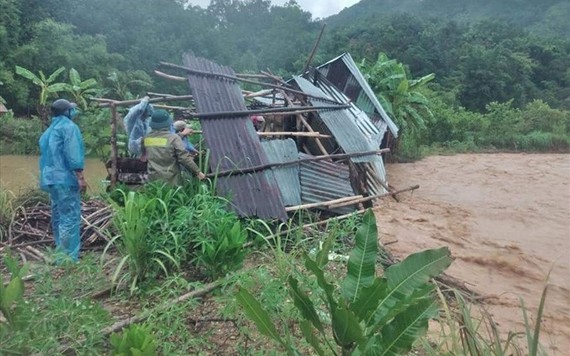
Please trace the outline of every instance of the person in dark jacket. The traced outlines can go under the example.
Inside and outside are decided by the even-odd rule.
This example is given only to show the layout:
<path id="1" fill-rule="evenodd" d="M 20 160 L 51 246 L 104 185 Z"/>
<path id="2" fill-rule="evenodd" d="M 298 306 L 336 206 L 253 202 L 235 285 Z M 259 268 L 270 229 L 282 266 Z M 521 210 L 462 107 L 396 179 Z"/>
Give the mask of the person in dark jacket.
<path id="1" fill-rule="evenodd" d="M 152 130 L 144 139 L 144 148 L 148 163 L 149 180 L 161 180 L 173 186 L 177 186 L 182 185 L 184 181 L 181 167 L 183 167 L 197 176 L 202 181 L 206 176 L 195 163 L 192 156 L 186 149 L 179 135 L 170 131 L 172 123 L 172 119 L 169 113 L 164 110 L 160 109 L 153 112 L 149 125 Z"/>
<path id="2" fill-rule="evenodd" d="M 76 261 L 78 260 L 80 247 L 81 199 L 81 193 L 85 192 L 87 185 L 83 176 L 84 162 L 84 143 L 79 127 L 72 121 L 78 113 L 75 104 L 63 99 L 58 99 L 52 103 L 51 108 L 52 117 L 50 125 L 39 139 L 40 153 L 40 188 L 49 193 L 51 202 L 52 212 L 51 222 L 55 242 L 57 250 L 66 254 Z"/>

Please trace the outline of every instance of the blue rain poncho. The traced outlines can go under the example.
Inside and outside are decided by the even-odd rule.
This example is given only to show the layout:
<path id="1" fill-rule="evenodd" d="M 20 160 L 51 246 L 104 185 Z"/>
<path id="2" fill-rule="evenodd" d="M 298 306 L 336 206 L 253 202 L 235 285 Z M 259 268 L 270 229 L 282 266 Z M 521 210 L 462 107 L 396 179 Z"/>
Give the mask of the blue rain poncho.
<path id="1" fill-rule="evenodd" d="M 149 124 L 153 109 L 147 98 L 144 98 L 136 105 L 130 108 L 126 116 L 124 117 L 123 122 L 128 138 L 128 143 L 127 147 L 130 154 L 135 157 L 140 157 L 142 154 L 142 143 L 145 136 L 150 132 L 150 128 Z"/>
<path id="2" fill-rule="evenodd" d="M 80 243 L 81 201 L 79 184 L 75 172 L 84 168 L 84 149 L 83 140 L 78 126 L 66 116 L 61 115 L 52 118 L 51 124 L 39 139 L 40 153 L 40 185 L 41 189 L 49 192 L 52 210 L 52 230 L 56 246 L 56 250 L 64 253 L 76 261 L 79 257 Z"/>
<path id="3" fill-rule="evenodd" d="M 78 187 L 79 185 L 74 170 L 84 170 L 84 148 L 83 139 L 78 126 L 71 120 L 65 116 L 61 115 L 52 118 L 52 122 L 48 128 L 41 136 L 39 142 L 41 156 L 40 157 L 40 189 L 47 191 L 49 185 L 58 185 Z"/>

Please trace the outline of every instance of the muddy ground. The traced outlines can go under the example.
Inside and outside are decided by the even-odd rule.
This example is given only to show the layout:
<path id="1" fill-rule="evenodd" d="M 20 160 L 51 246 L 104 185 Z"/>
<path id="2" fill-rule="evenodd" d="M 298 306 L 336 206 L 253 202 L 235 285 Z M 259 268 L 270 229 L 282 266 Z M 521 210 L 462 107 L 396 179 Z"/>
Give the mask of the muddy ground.
<path id="1" fill-rule="evenodd" d="M 547 277 L 549 286 L 543 322 L 543 334 L 541 341 L 550 355 L 567 355 L 570 349 L 570 154 L 466 154 L 451 156 L 433 156 L 411 164 L 393 164 L 388 166 L 389 182 L 399 189 L 420 183 L 420 190 L 402 195 L 400 203 L 386 198 L 376 212 L 381 241 L 390 243 L 390 250 L 400 258 L 418 250 L 448 245 L 455 259 L 448 272 L 452 276 L 465 281 L 468 287 L 484 296 L 486 305 L 502 332 L 525 330 L 519 298 L 523 298 L 534 317 Z"/>

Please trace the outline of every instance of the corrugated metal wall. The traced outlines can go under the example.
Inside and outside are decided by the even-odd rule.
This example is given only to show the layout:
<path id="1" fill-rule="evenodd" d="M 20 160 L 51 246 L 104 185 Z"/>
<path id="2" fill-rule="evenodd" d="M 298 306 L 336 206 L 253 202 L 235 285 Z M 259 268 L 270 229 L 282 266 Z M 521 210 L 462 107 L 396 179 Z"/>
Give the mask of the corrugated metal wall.
<path id="1" fill-rule="evenodd" d="M 269 163 L 249 116 L 241 117 L 219 117 L 200 120 L 205 141 L 210 151 L 210 167 L 213 172 L 261 165 Z M 263 218 L 278 218 L 286 221 L 287 216 L 281 195 L 274 176 L 270 169 L 263 172 L 219 178 L 216 185 L 219 195 L 230 198 L 237 213 L 243 216 L 257 216 Z M 233 80 L 199 74 L 188 73 L 187 77 L 198 112 L 203 113 L 211 113 L 229 111 L 245 111 L 246 107 L 239 85 Z M 184 54 L 183 59 L 184 66 L 198 71 L 235 76 L 234 71 L 230 68 L 190 54 Z"/>

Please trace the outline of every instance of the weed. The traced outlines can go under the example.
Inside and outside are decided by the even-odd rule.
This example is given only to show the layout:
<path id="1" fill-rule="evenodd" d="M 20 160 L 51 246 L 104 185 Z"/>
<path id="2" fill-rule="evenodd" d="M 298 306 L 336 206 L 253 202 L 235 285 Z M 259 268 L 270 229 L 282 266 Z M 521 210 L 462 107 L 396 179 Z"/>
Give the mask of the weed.
<path id="1" fill-rule="evenodd" d="M 112 346 L 111 355 L 118 356 L 152 356 L 156 355 L 156 343 L 154 337 L 150 332 L 150 328 L 148 326 L 140 325 L 131 325 L 128 329 L 123 330 L 121 334 L 115 333 L 111 335 L 111 344 Z"/>

